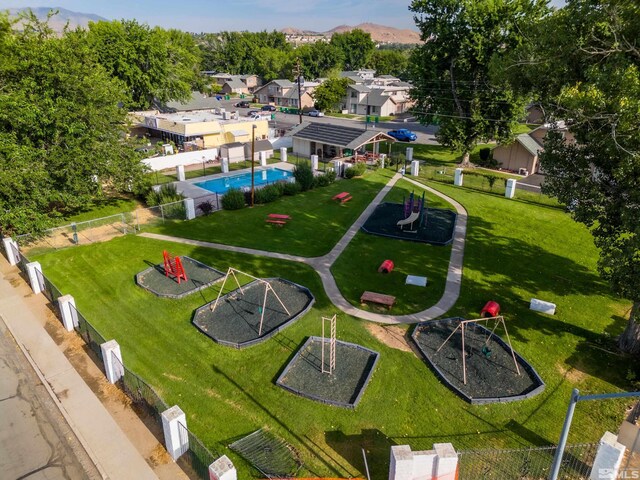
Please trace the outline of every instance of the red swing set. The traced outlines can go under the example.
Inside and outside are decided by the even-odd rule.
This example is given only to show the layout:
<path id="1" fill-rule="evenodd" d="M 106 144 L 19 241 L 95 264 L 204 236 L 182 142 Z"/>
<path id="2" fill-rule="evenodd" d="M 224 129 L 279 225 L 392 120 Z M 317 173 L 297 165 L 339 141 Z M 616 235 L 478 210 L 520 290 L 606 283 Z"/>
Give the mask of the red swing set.
<path id="1" fill-rule="evenodd" d="M 179 285 L 182 280 L 187 281 L 188 280 L 180 258 L 181 257 L 173 257 L 165 250 L 163 251 L 164 265 L 164 269 L 166 277 L 173 276 L 177 281 Z"/>

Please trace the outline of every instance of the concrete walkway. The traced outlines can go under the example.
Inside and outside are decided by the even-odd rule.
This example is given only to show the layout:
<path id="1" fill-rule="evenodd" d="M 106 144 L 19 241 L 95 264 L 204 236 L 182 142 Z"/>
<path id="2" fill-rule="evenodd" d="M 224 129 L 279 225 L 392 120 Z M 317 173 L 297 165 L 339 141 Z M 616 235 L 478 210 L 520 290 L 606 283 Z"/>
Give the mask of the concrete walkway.
<path id="1" fill-rule="evenodd" d="M 157 480 L 157 476 L 71 364 L 44 328 L 42 319 L 37 317 L 31 310 L 23 293 L 11 283 L 20 283 L 10 274 L 4 258 L 2 258 L 2 274 L 0 280 L 0 318 L 6 325 L 32 366 L 53 400 L 103 478 L 118 479 L 131 478 Z"/>
<path id="2" fill-rule="evenodd" d="M 384 324 L 416 323 L 433 319 L 443 315 L 454 305 L 459 296 L 462 278 L 464 250 L 467 222 L 467 212 L 461 204 L 447 196 L 425 185 L 397 173 L 381 190 L 328 254 L 311 258 L 247 248 L 150 233 L 142 233 L 141 236 L 154 239 L 241 253 L 304 263 L 314 268 L 320 277 L 327 295 L 335 306 L 344 312 L 358 318 Z M 396 183 L 401 178 L 444 199 L 453 205 L 458 215 L 455 229 L 444 294 L 437 303 L 424 311 L 405 315 L 386 315 L 362 310 L 350 304 L 342 295 L 330 270 L 333 264 L 343 252 L 370 215 Z"/>

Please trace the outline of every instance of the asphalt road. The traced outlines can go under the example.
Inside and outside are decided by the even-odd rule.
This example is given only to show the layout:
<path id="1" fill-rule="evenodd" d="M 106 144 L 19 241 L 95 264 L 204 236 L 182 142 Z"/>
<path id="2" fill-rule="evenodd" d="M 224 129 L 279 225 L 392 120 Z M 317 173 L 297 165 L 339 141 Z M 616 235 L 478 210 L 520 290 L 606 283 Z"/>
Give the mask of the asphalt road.
<path id="1" fill-rule="evenodd" d="M 416 143 L 427 144 L 437 144 L 435 136 L 438 127 L 431 125 L 423 125 L 415 121 L 411 122 L 396 121 L 384 122 L 373 125 L 366 125 L 363 121 L 336 117 L 313 117 L 302 115 L 302 122 L 328 123 L 347 127 L 378 130 L 384 132 L 402 128 L 406 128 L 416 133 L 417 137 Z M 299 115 L 276 112 L 275 125 L 281 128 L 289 128 L 299 123 Z M 258 110 L 258 108 L 237 108 L 232 106 L 240 100 L 237 99 L 227 100 L 220 101 L 226 109 L 232 111 L 237 110 L 241 117 L 245 117 L 250 110 Z"/>
<path id="2" fill-rule="evenodd" d="M 97 470 L 80 444 L 22 352 L 0 318 L 0 479 L 15 479 L 80 480 L 101 478 Z"/>

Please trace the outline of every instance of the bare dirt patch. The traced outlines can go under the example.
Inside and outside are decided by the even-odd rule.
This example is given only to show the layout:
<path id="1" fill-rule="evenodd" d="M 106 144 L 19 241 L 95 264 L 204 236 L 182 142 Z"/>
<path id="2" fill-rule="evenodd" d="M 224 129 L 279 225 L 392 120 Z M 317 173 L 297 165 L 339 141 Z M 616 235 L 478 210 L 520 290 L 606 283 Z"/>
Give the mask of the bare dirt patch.
<path id="1" fill-rule="evenodd" d="M 573 367 L 568 367 L 561 364 L 557 364 L 556 367 L 559 372 L 568 380 L 572 383 L 578 383 L 584 380 L 587 375 L 583 372 Z"/>
<path id="2" fill-rule="evenodd" d="M 412 349 L 405 337 L 406 330 L 398 326 L 385 326 L 369 322 L 366 325 L 367 330 L 380 341 L 386 345 L 392 348 L 407 352 L 412 352 Z"/>

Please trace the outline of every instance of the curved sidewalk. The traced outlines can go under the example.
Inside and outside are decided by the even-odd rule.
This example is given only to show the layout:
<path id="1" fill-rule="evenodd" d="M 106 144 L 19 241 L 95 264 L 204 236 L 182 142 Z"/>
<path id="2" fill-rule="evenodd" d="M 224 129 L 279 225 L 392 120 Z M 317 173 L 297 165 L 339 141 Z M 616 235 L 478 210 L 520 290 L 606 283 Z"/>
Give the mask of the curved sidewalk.
<path id="1" fill-rule="evenodd" d="M 344 312 L 358 318 L 384 324 L 416 323 L 433 319 L 445 314 L 455 303 L 459 296 L 462 278 L 464 251 L 467 222 L 467 212 L 461 204 L 440 192 L 409 178 L 396 174 L 381 190 L 328 254 L 320 257 L 305 257 L 209 242 L 188 239 L 152 233 L 142 233 L 141 236 L 154 239 L 242 253 L 305 263 L 314 268 L 320 277 L 326 293 L 334 305 Z M 332 266 L 343 252 L 370 215 L 396 183 L 401 178 L 442 198 L 453 205 L 458 215 L 456 223 L 444 293 L 436 304 L 423 311 L 405 315 L 386 315 L 362 310 L 350 304 L 342 295 L 330 270 Z"/>

